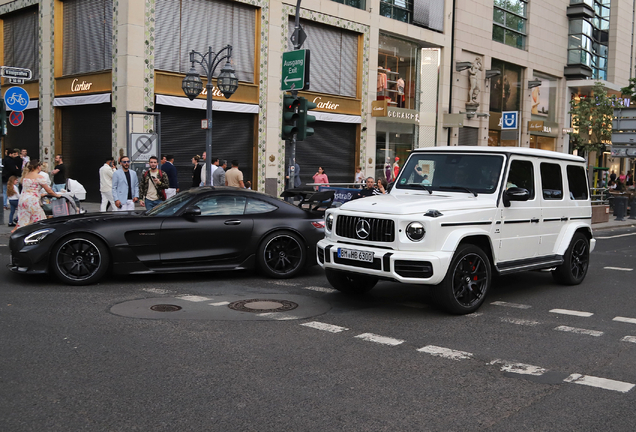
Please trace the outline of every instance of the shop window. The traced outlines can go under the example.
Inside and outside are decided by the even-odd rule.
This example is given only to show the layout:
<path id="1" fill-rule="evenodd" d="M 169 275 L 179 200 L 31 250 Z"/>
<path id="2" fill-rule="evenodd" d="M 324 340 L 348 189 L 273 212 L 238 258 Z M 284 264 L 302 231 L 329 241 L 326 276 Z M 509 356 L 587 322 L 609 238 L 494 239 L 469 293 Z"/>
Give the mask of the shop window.
<path id="1" fill-rule="evenodd" d="M 584 168 L 580 166 L 568 165 L 566 169 L 569 189 L 570 193 L 570 199 L 577 200 L 588 200 L 588 193 L 586 173 Z"/>
<path id="2" fill-rule="evenodd" d="M 491 65 L 491 69 L 496 69 L 501 70 L 502 74 L 496 77 L 491 80 L 490 101 L 490 111 L 494 112 L 511 111 L 520 111 L 520 103 L 522 79 L 522 68 L 516 65 L 493 59 Z"/>
<path id="3" fill-rule="evenodd" d="M 527 12 L 527 0 L 494 0 L 493 17 L 493 40 L 521 49 L 525 49 L 526 42 Z"/>
<path id="4" fill-rule="evenodd" d="M 311 21 L 301 20 L 301 25 L 308 36 L 303 45 L 303 49 L 309 49 L 311 53 L 311 82 L 309 90 L 320 93 L 351 97 L 357 97 L 357 83 L 358 43 L 358 34 L 341 28 L 324 25 Z M 290 19 L 288 27 L 289 32 L 288 36 L 292 36 L 294 29 L 294 20 Z M 293 50 L 293 44 L 288 40 L 288 50 Z"/>
<path id="5" fill-rule="evenodd" d="M 112 18 L 113 4 L 112 0 L 63 0 L 63 75 L 84 74 L 112 69 Z"/>
<path id="6" fill-rule="evenodd" d="M 414 44 L 384 35 L 380 35 L 378 58 L 377 100 L 387 99 L 389 106 L 410 109 L 417 109 L 416 93 L 418 46 Z"/>
<path id="7" fill-rule="evenodd" d="M 561 200 L 563 197 L 563 189 L 560 165 L 549 163 L 541 163 L 541 168 L 540 166 L 543 199 L 548 200 Z"/>
<path id="8" fill-rule="evenodd" d="M 30 8 L 25 11 L 9 15 L 2 16 L 4 31 L 4 65 L 8 66 L 31 69 L 33 80 L 39 79 L 38 32 L 38 22 L 37 9 Z"/>
<path id="9" fill-rule="evenodd" d="M 253 83 L 255 67 L 256 21 L 256 8 L 241 3 L 218 0 L 156 0 L 156 15 L 155 69 L 172 72 L 187 73 L 192 65 L 189 59 L 189 53 L 193 50 L 205 54 L 211 44 L 213 52 L 218 52 L 228 44 L 232 45 L 232 63 L 239 81 Z M 223 63 L 216 70 L 214 76 L 219 76 Z M 200 74 L 204 75 L 202 68 L 194 64 Z"/>

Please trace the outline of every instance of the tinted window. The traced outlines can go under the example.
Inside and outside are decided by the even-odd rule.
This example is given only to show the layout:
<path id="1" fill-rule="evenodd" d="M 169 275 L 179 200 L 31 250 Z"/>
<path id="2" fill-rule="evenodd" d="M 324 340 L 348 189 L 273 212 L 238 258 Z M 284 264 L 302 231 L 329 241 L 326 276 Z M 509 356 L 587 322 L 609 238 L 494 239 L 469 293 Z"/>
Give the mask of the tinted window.
<path id="1" fill-rule="evenodd" d="M 586 174 L 584 167 L 578 166 L 568 165 L 566 169 L 569 189 L 570 191 L 570 199 L 579 200 L 588 200 L 588 192 Z"/>
<path id="2" fill-rule="evenodd" d="M 241 215 L 244 214 L 246 198 L 238 196 L 224 195 L 226 196 L 213 196 L 207 197 L 201 200 L 196 204 L 201 210 L 201 216 Z"/>
<path id="3" fill-rule="evenodd" d="M 167 216 L 171 216 L 177 213 L 180 209 L 184 207 L 188 201 L 192 199 L 192 195 L 188 193 L 180 193 L 165 201 L 151 210 L 146 213 L 147 215 L 152 216 L 162 217 Z"/>
<path id="4" fill-rule="evenodd" d="M 563 198 L 563 191 L 561 169 L 560 165 L 548 163 L 541 163 L 541 178 L 543 198 L 547 200 L 559 200 Z"/>
<path id="5" fill-rule="evenodd" d="M 429 189 L 447 192 L 466 192 L 461 188 L 467 188 L 477 193 L 488 194 L 494 193 L 498 185 L 503 161 L 503 155 L 460 154 L 454 153 L 422 153 L 412 155 L 401 171 L 395 187 L 399 189 L 416 189 L 425 190 L 422 185 L 426 185 Z"/>
<path id="6" fill-rule="evenodd" d="M 246 207 L 245 214 L 256 214 L 267 213 L 273 211 L 277 209 L 277 207 L 264 201 L 253 199 L 249 199 Z"/>
<path id="7" fill-rule="evenodd" d="M 512 160 L 506 184 L 506 189 L 513 187 L 517 187 L 525 189 L 529 191 L 531 200 L 535 198 L 534 183 L 534 171 L 532 162 L 524 160 Z"/>

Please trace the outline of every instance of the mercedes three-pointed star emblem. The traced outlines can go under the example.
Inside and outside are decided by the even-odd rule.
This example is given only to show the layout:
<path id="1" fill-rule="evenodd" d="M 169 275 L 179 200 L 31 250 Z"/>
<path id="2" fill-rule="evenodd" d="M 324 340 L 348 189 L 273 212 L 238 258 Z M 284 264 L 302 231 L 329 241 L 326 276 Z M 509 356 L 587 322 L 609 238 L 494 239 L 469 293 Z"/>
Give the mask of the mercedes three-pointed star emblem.
<path id="1" fill-rule="evenodd" d="M 370 224 L 367 220 L 361 219 L 357 222 L 356 227 L 356 233 L 359 239 L 367 239 L 370 234 L 371 229 Z"/>

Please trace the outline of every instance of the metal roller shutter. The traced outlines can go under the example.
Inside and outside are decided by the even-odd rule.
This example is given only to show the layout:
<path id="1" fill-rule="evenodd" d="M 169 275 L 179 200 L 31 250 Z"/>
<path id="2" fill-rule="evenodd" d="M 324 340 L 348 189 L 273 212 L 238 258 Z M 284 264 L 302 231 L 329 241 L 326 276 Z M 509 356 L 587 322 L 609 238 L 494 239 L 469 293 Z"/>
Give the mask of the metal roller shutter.
<path id="1" fill-rule="evenodd" d="M 14 14 L 3 16 L 4 34 L 4 65 L 31 69 L 33 81 L 39 79 L 38 31 L 38 12 L 37 8 L 29 8 Z"/>
<path id="2" fill-rule="evenodd" d="M 317 122 L 312 125 L 316 134 L 303 141 L 299 141 L 296 146 L 296 161 L 300 168 L 302 184 L 313 183 L 313 176 L 317 171 L 322 166 L 330 181 L 335 183 L 352 182 L 355 175 L 355 161 L 356 125 L 343 123 L 329 122 Z M 286 161 L 289 161 L 289 146 L 287 144 Z"/>
<path id="3" fill-rule="evenodd" d="M 174 107 L 165 105 L 156 105 L 156 111 L 162 114 L 161 134 L 161 154 L 171 154 L 175 156 L 175 165 L 177 169 L 180 189 L 185 190 L 189 189 L 192 183 L 192 174 L 193 166 L 190 160 L 196 155 L 201 155 L 205 150 L 206 131 L 201 128 L 201 120 L 205 118 L 205 111 Z M 229 112 L 213 111 L 213 131 L 212 156 L 227 160 L 229 169 L 231 160 L 237 159 L 245 180 L 252 181 L 254 130 L 254 115 Z"/>
<path id="4" fill-rule="evenodd" d="M 464 128 L 459 128 L 458 145 L 463 146 L 474 146 L 479 145 L 479 129 L 472 127 L 462 127 Z"/>
<path id="5" fill-rule="evenodd" d="M 99 177 L 98 172 L 108 156 L 112 156 L 111 121 L 111 104 L 97 104 L 95 105 L 86 105 L 61 108 L 62 112 L 62 153 L 68 177 L 79 181 L 87 191 L 87 201 L 98 202 L 102 199 L 99 190 Z"/>

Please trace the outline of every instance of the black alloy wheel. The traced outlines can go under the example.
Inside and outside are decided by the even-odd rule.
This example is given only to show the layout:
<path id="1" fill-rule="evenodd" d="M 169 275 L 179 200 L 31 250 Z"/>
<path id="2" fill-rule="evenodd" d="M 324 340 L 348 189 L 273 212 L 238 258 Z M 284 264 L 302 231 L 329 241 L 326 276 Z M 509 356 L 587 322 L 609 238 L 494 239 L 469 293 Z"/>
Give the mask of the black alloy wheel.
<path id="1" fill-rule="evenodd" d="M 82 234 L 65 238 L 53 249 L 51 266 L 58 279 L 67 284 L 74 285 L 86 285 L 94 283 L 101 279 L 108 269 L 109 263 L 109 257 L 107 249 L 100 240 L 91 235 L 86 234 Z"/>
<path id="2" fill-rule="evenodd" d="M 301 238 L 296 234 L 289 232 L 270 233 L 261 243 L 258 254 L 259 268 L 267 275 L 274 278 L 290 278 L 295 276 L 301 271 L 305 264 L 307 254 L 305 245 Z"/>
<path id="3" fill-rule="evenodd" d="M 564 263 L 555 269 L 552 273 L 555 280 L 561 284 L 570 285 L 576 285 L 581 283 L 585 278 L 589 265 L 589 240 L 584 234 L 579 232 L 574 235 L 569 247 L 564 256 Z"/>
<path id="4" fill-rule="evenodd" d="M 491 284 L 491 264 L 486 254 L 477 246 L 466 244 L 459 247 L 456 252 L 443 282 L 435 289 L 437 298 L 444 308 L 455 314 L 464 314 L 471 313 L 478 309 L 484 301 Z"/>

